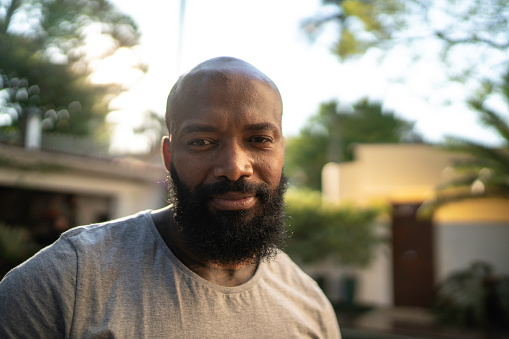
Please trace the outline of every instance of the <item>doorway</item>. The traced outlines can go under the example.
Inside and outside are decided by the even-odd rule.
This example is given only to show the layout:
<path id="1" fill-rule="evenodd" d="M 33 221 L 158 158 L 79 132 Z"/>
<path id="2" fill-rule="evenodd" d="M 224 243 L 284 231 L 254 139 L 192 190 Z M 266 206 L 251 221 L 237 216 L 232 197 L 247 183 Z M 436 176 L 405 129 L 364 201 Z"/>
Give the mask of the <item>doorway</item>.
<path id="1" fill-rule="evenodd" d="M 434 296 L 434 275 L 433 226 L 431 218 L 425 218 L 418 217 L 417 213 L 420 203 L 393 204 L 392 225 L 393 280 L 394 292 L 394 306 L 409 306 L 430 307 Z"/>

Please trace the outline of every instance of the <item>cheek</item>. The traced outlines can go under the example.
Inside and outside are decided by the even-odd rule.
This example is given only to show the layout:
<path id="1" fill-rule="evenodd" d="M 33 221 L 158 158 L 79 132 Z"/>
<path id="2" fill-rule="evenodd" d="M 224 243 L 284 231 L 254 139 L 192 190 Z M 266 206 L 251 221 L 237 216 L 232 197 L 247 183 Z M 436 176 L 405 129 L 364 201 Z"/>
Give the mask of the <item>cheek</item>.
<path id="1" fill-rule="evenodd" d="M 176 170 L 181 181 L 190 187 L 195 187 L 202 183 L 206 176 L 208 169 L 203 162 L 198 159 L 190 159 L 186 157 L 177 157 L 177 156 L 173 158 L 173 164 Z"/>
<path id="2" fill-rule="evenodd" d="M 267 183 L 273 188 L 277 187 L 280 182 L 284 159 L 282 154 L 276 157 L 272 157 L 265 159 L 257 164 L 258 172 L 263 181 Z"/>

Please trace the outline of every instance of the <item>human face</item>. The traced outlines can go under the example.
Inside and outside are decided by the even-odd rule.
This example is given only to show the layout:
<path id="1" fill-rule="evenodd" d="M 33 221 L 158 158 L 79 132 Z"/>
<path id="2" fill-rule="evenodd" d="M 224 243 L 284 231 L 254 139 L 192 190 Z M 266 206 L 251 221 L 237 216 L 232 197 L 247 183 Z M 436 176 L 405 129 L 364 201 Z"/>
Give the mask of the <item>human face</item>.
<path id="1" fill-rule="evenodd" d="M 279 93 L 268 83 L 241 75 L 230 74 L 226 77 L 212 77 L 192 83 L 192 87 L 181 100 L 179 107 L 173 118 L 170 134 L 171 139 L 165 139 L 163 143 L 163 152 L 166 168 L 170 171 L 172 162 L 184 185 L 194 190 L 197 186 L 212 184 L 222 180 L 237 181 L 242 179 L 255 183 L 266 183 L 272 190 L 277 188 L 281 178 L 284 154 L 284 141 L 281 129 L 281 117 L 282 105 Z M 241 210 L 252 209 L 258 202 L 259 198 L 251 192 L 228 192 L 223 194 L 213 195 L 207 204 L 210 210 Z"/>

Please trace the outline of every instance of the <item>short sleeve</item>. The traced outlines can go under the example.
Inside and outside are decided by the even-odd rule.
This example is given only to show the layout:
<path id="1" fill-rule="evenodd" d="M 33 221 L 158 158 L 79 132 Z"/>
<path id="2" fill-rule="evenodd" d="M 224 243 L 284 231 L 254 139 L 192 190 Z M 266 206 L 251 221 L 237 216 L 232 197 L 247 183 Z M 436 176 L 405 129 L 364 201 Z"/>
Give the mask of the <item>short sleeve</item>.
<path id="1" fill-rule="evenodd" d="M 10 271 L 0 283 L 0 338 L 19 338 L 23 337 L 46 338 L 69 337 L 71 329 L 74 305 L 77 268 L 77 256 L 75 248 L 66 237 L 62 236 L 58 241 L 40 251 L 27 261 Z"/>
<path id="2" fill-rule="evenodd" d="M 325 313 L 323 319 L 324 333 L 325 333 L 324 337 L 327 338 L 336 338 L 341 339 L 341 335 L 340 331 L 337 317 L 335 312 L 331 305 L 330 305 Z"/>

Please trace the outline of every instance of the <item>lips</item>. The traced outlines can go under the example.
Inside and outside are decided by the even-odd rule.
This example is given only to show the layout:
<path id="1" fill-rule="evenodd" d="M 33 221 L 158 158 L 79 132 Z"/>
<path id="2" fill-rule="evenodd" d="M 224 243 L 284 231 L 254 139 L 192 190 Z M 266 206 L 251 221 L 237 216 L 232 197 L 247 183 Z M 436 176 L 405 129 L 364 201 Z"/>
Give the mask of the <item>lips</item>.
<path id="1" fill-rule="evenodd" d="M 256 203 L 256 198 L 255 194 L 249 194 L 243 193 L 232 192 L 224 194 L 211 196 L 210 204 L 214 207 L 220 210 L 239 210 L 252 208 Z"/>

